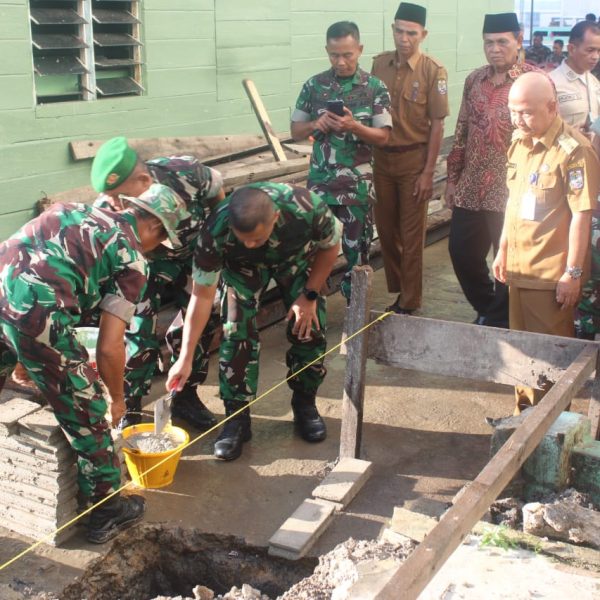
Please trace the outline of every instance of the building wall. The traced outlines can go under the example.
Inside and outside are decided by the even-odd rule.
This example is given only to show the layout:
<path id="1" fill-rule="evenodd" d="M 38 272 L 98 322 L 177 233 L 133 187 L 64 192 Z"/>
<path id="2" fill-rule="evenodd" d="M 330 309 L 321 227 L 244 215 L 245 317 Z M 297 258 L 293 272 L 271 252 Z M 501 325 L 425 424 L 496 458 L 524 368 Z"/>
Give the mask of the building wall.
<path id="1" fill-rule="evenodd" d="M 303 81 L 329 66 L 324 50 L 324 34 L 328 25 L 338 20 L 351 19 L 359 25 L 365 49 L 361 65 L 368 70 L 373 55 L 393 47 L 390 27 L 398 0 L 202 0 L 143 0 L 141 4 L 143 27 L 145 96 L 36 105 L 34 95 L 28 0 L 0 0 L 0 239 L 5 239 L 34 214 L 35 202 L 46 195 L 88 184 L 90 161 L 72 162 L 67 143 L 75 139 L 105 139 L 118 134 L 141 137 L 259 133 L 260 129 L 241 85 L 242 78 L 254 79 L 277 131 L 288 130 L 290 112 Z M 452 117 L 447 121 L 446 135 L 452 134 L 465 75 L 483 62 L 480 33 L 484 13 L 512 11 L 512 0 L 430 0 L 421 2 L 428 7 L 428 36 L 423 49 L 439 58 L 448 68 Z"/>

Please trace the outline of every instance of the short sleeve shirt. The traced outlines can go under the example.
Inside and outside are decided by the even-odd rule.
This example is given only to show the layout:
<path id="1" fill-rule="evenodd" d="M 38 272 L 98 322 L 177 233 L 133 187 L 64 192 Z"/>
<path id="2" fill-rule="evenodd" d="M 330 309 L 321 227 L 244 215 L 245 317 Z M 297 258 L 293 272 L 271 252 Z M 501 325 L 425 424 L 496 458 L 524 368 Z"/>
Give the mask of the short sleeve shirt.
<path id="1" fill-rule="evenodd" d="M 314 141 L 307 186 L 331 205 L 360 205 L 374 202 L 374 192 L 372 182 L 372 146 L 350 132 L 336 134 L 332 132 Z M 392 127 L 392 120 L 389 112 L 390 100 L 387 88 L 379 79 L 358 68 L 353 77 L 345 78 L 336 77 L 334 70 L 330 69 L 311 78 L 303 86 L 292 115 L 292 122 L 307 122 L 317 119 L 326 108 L 327 100 L 343 100 L 346 107 L 351 110 L 355 119 L 365 126 L 377 128 Z"/>
<path id="2" fill-rule="evenodd" d="M 200 230 L 197 249 L 194 256 L 193 279 L 199 285 L 214 285 L 218 280 L 220 273 L 226 283 L 235 287 L 237 278 L 251 277 L 256 268 L 267 270 L 295 270 L 297 263 L 304 263 L 309 255 L 320 249 L 331 248 L 339 242 L 341 235 L 341 225 L 323 200 L 317 195 L 302 187 L 273 183 L 258 183 L 252 185 L 268 194 L 280 214 L 269 240 L 261 248 L 249 249 L 235 237 L 229 223 L 229 200 L 220 203 Z"/>
<path id="3" fill-rule="evenodd" d="M 44 326 L 47 315 L 60 312 L 63 325 L 76 325 L 86 315 L 99 307 L 128 323 L 146 287 L 148 270 L 137 231 L 135 218 L 127 214 L 116 214 L 84 204 L 56 204 L 28 223 L 0 246 L 0 319 L 17 326 L 23 334 L 36 338 L 43 333 L 39 328 Z"/>
<path id="4" fill-rule="evenodd" d="M 589 72 L 582 74 L 578 74 L 569 67 L 566 61 L 548 74 L 555 84 L 557 94 L 559 114 L 567 124 L 577 127 L 584 126 L 589 113 L 592 120 L 597 119 L 600 114 L 600 82 Z"/>
<path id="5" fill-rule="evenodd" d="M 390 91 L 393 128 L 388 142 L 389 146 L 401 146 L 419 143 L 428 143 L 432 119 L 442 119 L 449 115 L 448 96 L 448 78 L 446 69 L 434 57 L 421 53 L 416 53 L 404 64 L 398 62 L 396 51 L 381 53 L 374 58 L 372 73 L 383 81 Z"/>
<path id="6" fill-rule="evenodd" d="M 569 231 L 572 213 L 595 209 L 600 185 L 600 163 L 588 140 L 557 116 L 544 136 L 534 144 L 531 139 L 523 138 L 516 132 L 508 152 L 508 167 L 507 180 L 509 196 L 505 217 L 505 232 L 508 244 L 507 265 L 507 280 L 510 285 L 533 289 L 553 289 L 565 271 L 569 244 Z"/>

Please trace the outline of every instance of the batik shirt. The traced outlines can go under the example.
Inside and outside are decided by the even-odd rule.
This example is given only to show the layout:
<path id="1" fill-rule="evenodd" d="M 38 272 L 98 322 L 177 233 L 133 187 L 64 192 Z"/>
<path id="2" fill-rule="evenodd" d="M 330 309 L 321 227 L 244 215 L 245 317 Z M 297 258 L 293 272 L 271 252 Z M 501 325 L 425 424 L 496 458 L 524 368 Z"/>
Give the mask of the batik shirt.
<path id="1" fill-rule="evenodd" d="M 145 289 L 148 275 L 148 265 L 143 255 L 134 216 L 127 214 L 117 214 L 83 204 L 55 204 L 48 210 L 28 223 L 10 238 L 0 245 L 0 319 L 17 327 L 22 334 L 35 337 L 45 334 L 44 329 L 47 314 L 60 312 L 63 325 L 75 325 L 88 313 L 99 307 L 128 323 L 134 313 L 136 305 Z"/>
<path id="2" fill-rule="evenodd" d="M 307 257 L 318 250 L 331 248 L 340 241 L 342 227 L 323 200 L 317 195 L 302 187 L 273 183 L 257 183 L 250 186 L 261 190 L 269 195 L 280 215 L 268 240 L 262 247 L 249 249 L 234 235 L 229 222 L 229 199 L 221 202 L 200 230 L 197 249 L 194 256 L 193 279 L 199 285 L 210 286 L 217 282 L 220 274 L 226 283 L 235 287 L 238 279 L 252 278 L 257 269 L 298 272 L 298 264 L 306 264 Z"/>
<path id="3" fill-rule="evenodd" d="M 308 187 L 320 196 L 330 205 L 359 205 L 375 202 L 372 169 L 372 146 L 350 132 L 338 133 L 331 132 L 325 135 L 317 135 L 313 145 L 308 181 Z M 382 128 L 392 126 L 392 119 L 389 111 L 390 101 L 388 90 L 382 81 L 358 67 L 354 76 L 346 78 L 338 78 L 332 68 L 313 77 L 305 83 L 297 100 L 295 109 L 292 115 L 292 122 L 306 122 L 315 120 L 325 111 L 328 100 L 343 100 L 345 106 L 351 110 L 355 119 L 367 127 Z"/>

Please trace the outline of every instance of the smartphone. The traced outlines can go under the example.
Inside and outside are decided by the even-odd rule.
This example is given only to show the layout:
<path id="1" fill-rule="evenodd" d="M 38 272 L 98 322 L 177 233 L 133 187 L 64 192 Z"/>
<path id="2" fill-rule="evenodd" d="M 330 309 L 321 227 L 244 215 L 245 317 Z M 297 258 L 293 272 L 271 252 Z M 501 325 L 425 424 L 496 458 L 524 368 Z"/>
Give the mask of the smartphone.
<path id="1" fill-rule="evenodd" d="M 344 110 L 344 100 L 327 100 L 326 105 L 327 111 L 331 112 L 341 117 L 345 115 Z"/>

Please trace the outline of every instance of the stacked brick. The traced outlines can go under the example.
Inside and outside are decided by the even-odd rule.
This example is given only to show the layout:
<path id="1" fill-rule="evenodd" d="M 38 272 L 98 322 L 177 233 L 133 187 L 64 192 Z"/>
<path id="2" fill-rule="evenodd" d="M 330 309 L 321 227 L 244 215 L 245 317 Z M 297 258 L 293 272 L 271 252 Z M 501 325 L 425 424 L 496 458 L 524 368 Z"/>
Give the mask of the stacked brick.
<path id="1" fill-rule="evenodd" d="M 51 410 L 29 400 L 15 398 L 0 405 L 0 522 L 10 530 L 37 540 L 54 532 L 77 515 L 77 483 L 76 456 L 70 447 Z M 46 543 L 57 545 L 76 533 L 76 527 L 70 527 L 57 535 L 53 535 Z"/>

